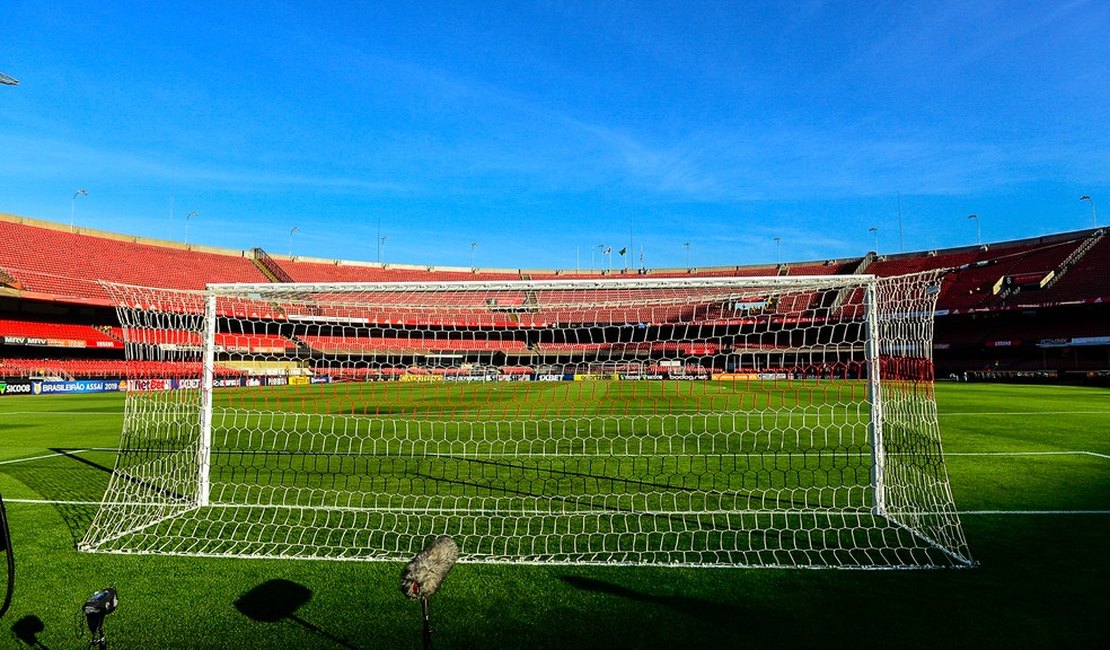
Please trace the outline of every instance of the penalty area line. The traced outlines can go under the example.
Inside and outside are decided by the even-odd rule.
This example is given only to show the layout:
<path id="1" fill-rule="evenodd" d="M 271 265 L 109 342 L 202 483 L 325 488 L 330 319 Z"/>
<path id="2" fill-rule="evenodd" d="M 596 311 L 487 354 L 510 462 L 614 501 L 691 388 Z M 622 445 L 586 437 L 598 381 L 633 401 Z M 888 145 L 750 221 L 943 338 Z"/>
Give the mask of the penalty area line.
<path id="1" fill-rule="evenodd" d="M 1088 410 L 1086 411 L 1027 411 L 1023 412 L 1019 411 L 993 412 L 950 412 L 940 411 L 936 414 L 940 417 L 996 416 L 1033 416 L 1042 415 L 1049 416 L 1072 415 L 1110 415 L 1110 411 L 1100 410 Z"/>
<path id="2" fill-rule="evenodd" d="M 957 515 L 964 516 L 1025 515 L 1110 515 L 1110 510 L 1038 510 L 1018 511 L 996 510 L 971 510 L 967 511 L 957 511 Z"/>
<path id="3" fill-rule="evenodd" d="M 92 447 L 90 448 L 74 449 L 40 456 L 19 458 L 11 459 L 0 461 L 0 466 L 34 461 L 90 452 L 102 451 L 119 453 L 117 448 Z"/>
<path id="4" fill-rule="evenodd" d="M 1 415 L 44 415 L 59 416 L 80 415 L 93 416 L 97 415 L 112 416 L 122 416 L 126 414 L 122 411 L 65 411 L 6 411 Z"/>
<path id="5" fill-rule="evenodd" d="M 944 457 L 955 456 L 963 457 L 972 456 L 1051 456 L 1074 455 L 1086 455 L 1106 459 L 1110 459 L 1110 455 L 1090 451 L 1078 450 L 1070 451 L 1032 451 L 1022 452 L 1018 451 L 1010 452 L 944 452 Z"/>
<path id="6" fill-rule="evenodd" d="M 955 511 L 960 516 L 1063 516 L 1086 515 L 1103 516 L 1110 515 L 1110 510 L 970 510 L 964 511 Z M 35 505 L 41 505 L 98 506 L 103 505 L 101 501 L 58 500 L 38 499 L 15 499 L 5 499 L 5 503 Z M 149 506 L 153 504 L 140 502 L 132 503 L 115 503 L 111 505 L 136 506 Z M 226 508 L 253 507 L 227 504 L 219 507 Z M 952 513 L 920 513 L 923 514 L 950 514 Z M 278 506 L 279 509 L 286 506 Z"/>
<path id="7" fill-rule="evenodd" d="M 13 498 L 4 500 L 8 503 L 38 505 L 63 505 L 86 506 L 97 506 L 101 505 L 102 501 L 86 501 L 64 500 L 23 499 Z"/>

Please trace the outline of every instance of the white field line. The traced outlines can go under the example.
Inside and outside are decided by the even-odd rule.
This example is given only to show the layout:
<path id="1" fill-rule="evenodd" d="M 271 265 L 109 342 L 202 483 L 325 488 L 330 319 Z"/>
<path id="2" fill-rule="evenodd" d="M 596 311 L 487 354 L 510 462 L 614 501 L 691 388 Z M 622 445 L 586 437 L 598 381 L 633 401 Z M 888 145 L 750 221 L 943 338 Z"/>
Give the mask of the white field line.
<path id="1" fill-rule="evenodd" d="M 958 516 L 969 516 L 1018 515 L 1110 515 L 1110 510 L 1041 510 L 1019 511 L 995 510 L 976 510 L 972 511 L 957 511 Z"/>
<path id="2" fill-rule="evenodd" d="M 970 511 L 955 511 L 958 516 L 1049 516 L 1088 515 L 1101 516 L 1110 515 L 1110 510 L 968 510 Z M 760 514 L 781 515 L 830 514 L 826 511 L 782 511 L 778 512 L 756 511 L 717 511 L 711 512 L 698 511 L 694 512 L 671 512 L 654 514 Z M 6 503 L 41 505 L 98 506 L 102 503 L 97 501 L 46 500 L 38 499 L 5 499 Z M 255 505 L 245 506 L 234 504 L 212 504 L 215 508 L 230 509 L 245 507 L 249 509 L 300 509 L 347 510 L 340 508 L 321 508 L 273 505 Z M 581 511 L 567 514 L 590 515 L 613 514 L 609 511 Z M 369 512 L 396 512 L 392 509 L 356 508 L 352 511 Z M 453 509 L 445 509 L 440 512 L 462 514 L 466 512 Z M 149 503 L 116 504 L 149 507 L 153 505 Z M 554 514 L 545 511 L 532 513 L 521 513 L 547 516 Z M 941 515 L 950 513 L 936 512 L 923 514 Z"/>
<path id="3" fill-rule="evenodd" d="M 6 411 L 0 412 L 0 416 L 9 415 L 54 415 L 58 416 L 73 415 L 103 415 L 120 416 L 124 415 L 124 411 L 111 411 L 107 412 L 101 411 L 92 412 L 72 411 L 64 411 L 60 412 L 50 411 Z"/>
<path id="4" fill-rule="evenodd" d="M 1079 411 L 1070 410 L 1068 411 L 1024 411 L 988 412 L 938 412 L 938 417 L 1000 416 L 1050 416 L 1073 415 L 1105 415 L 1110 416 L 1110 410 L 1101 410 Z M 0 417 L 7 415 L 44 415 L 53 416 L 86 415 L 121 416 L 126 414 L 122 411 L 100 411 L 92 412 L 70 411 L 6 411 L 0 413 Z M 616 416 L 654 414 L 654 410 L 632 409 L 613 414 Z M 698 412 L 681 410 L 672 412 L 671 415 L 686 415 L 694 414 Z M 803 416 L 807 414 L 803 412 L 794 414 Z M 751 413 L 762 413 L 762 411 L 751 411 Z M 388 420 L 398 418 L 382 417 Z M 351 413 L 343 416 L 350 417 Z M 479 404 L 476 409 L 481 408 Z M 372 416 L 362 416 L 368 418 Z M 572 417 L 580 417 L 576 415 Z"/>
<path id="5" fill-rule="evenodd" d="M 1099 458 L 1110 459 L 1110 455 L 1095 452 L 1078 450 L 1079 451 L 1048 451 L 1008 452 L 946 452 L 942 455 L 946 457 L 955 456 L 1043 456 L 1066 455 L 1087 455 Z"/>
<path id="6" fill-rule="evenodd" d="M 942 417 L 955 416 L 965 417 L 970 416 L 1025 416 L 1048 415 L 1052 416 L 1067 415 L 1110 415 L 1110 411 L 1099 410 L 1093 411 L 1028 411 L 1024 412 L 1018 411 L 994 412 L 948 412 L 944 411 L 938 412 L 938 416 Z"/>
<path id="7" fill-rule="evenodd" d="M 1110 460 L 1110 455 L 1081 450 L 1063 451 L 966 452 L 944 452 L 943 457 L 1001 457 L 1085 455 Z M 421 455 L 427 457 L 444 457 L 468 459 L 477 459 L 511 457 L 556 457 L 560 458 L 586 456 L 582 454 L 553 454 L 529 452 L 520 453 L 507 452 L 498 454 L 468 455 L 429 453 Z M 11 459 L 0 461 L 0 466 L 53 458 L 61 456 L 91 452 L 105 452 L 118 453 L 120 449 L 109 447 L 92 447 L 32 457 Z M 651 454 L 606 454 L 606 457 L 640 457 Z M 252 450 L 231 450 L 222 452 L 218 449 L 216 453 L 231 453 L 252 454 Z M 765 454 L 733 454 L 744 456 L 760 456 Z M 727 454 L 709 454 L 713 457 L 722 457 Z M 896 455 L 910 455 L 908 454 L 892 454 Z"/>
<path id="8" fill-rule="evenodd" d="M 37 505 L 56 505 L 97 506 L 101 505 L 101 501 L 80 501 L 58 500 L 15 499 L 5 499 L 5 503 L 13 503 Z"/>
<path id="9" fill-rule="evenodd" d="M 77 454 L 92 451 L 119 451 L 116 449 L 99 448 L 101 449 L 87 448 L 83 449 L 68 450 L 64 453 L 60 452 L 56 453 L 33 457 L 19 458 L 0 461 L 0 465 L 7 465 L 51 458 L 73 454 Z"/>

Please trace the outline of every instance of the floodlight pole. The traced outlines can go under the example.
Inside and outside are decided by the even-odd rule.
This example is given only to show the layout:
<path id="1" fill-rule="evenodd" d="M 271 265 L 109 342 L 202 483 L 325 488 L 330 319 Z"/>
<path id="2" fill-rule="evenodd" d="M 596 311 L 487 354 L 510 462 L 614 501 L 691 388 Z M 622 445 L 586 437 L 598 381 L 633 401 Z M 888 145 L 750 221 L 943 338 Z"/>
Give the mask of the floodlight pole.
<path id="1" fill-rule="evenodd" d="M 470 242 L 470 267 L 473 271 L 475 269 L 474 262 L 474 257 L 475 249 L 479 246 L 479 242 Z"/>
<path id="2" fill-rule="evenodd" d="M 878 227 L 870 227 L 869 232 L 873 234 L 874 240 L 874 251 L 877 256 L 878 254 Z"/>
<path id="3" fill-rule="evenodd" d="M 388 240 L 389 236 L 380 236 L 378 243 L 378 262 L 383 264 L 384 250 L 385 242 Z"/>
<path id="4" fill-rule="evenodd" d="M 782 264 L 781 263 L 780 248 L 782 239 L 779 235 L 773 238 L 776 244 L 776 265 Z"/>
<path id="5" fill-rule="evenodd" d="M 87 196 L 88 194 L 87 190 L 82 188 L 76 191 L 71 199 L 71 217 L 70 224 L 71 230 L 74 226 L 75 203 L 77 196 Z"/>
<path id="6" fill-rule="evenodd" d="M 184 244 L 188 247 L 188 241 L 189 225 L 190 219 L 199 215 L 196 211 L 191 211 L 187 213 L 185 220 L 185 235 Z"/>
<path id="7" fill-rule="evenodd" d="M 900 194 L 900 190 L 897 194 L 898 228 L 899 226 L 899 252 L 904 254 L 903 222 Z"/>
<path id="8" fill-rule="evenodd" d="M 979 217 L 976 213 L 968 215 L 968 219 L 974 219 L 976 224 L 977 241 L 977 245 L 981 246 L 982 242 L 980 224 Z"/>
<path id="9" fill-rule="evenodd" d="M 1093 199 L 1090 195 L 1084 195 L 1080 197 L 1080 201 L 1088 201 L 1091 207 L 1092 225 L 1093 228 L 1097 228 L 1097 223 L 1096 208 L 1095 203 Z"/>
<path id="10" fill-rule="evenodd" d="M 300 230 L 298 226 L 293 226 L 290 231 L 289 236 L 289 256 L 291 260 L 293 257 L 293 245 L 292 247 L 293 235 L 294 233 Z"/>
<path id="11" fill-rule="evenodd" d="M 629 268 L 628 261 L 634 253 L 634 242 L 633 238 L 634 222 L 634 214 L 629 215 L 629 242 L 626 255 L 623 255 L 622 265 L 626 271 Z"/>
<path id="12" fill-rule="evenodd" d="M 690 261 L 690 251 L 691 243 L 686 241 L 683 245 L 685 249 L 686 257 L 686 267 L 688 271 L 691 268 Z"/>

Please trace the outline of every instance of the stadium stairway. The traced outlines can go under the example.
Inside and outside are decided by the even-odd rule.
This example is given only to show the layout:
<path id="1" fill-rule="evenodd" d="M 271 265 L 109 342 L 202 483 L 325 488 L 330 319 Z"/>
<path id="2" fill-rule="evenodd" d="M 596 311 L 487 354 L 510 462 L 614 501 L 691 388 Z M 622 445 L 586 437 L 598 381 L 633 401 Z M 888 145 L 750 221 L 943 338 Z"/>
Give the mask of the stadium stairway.
<path id="1" fill-rule="evenodd" d="M 22 284 L 17 280 L 8 274 L 2 269 L 0 269 L 0 284 L 2 284 L 17 290 L 22 290 Z"/>
<path id="2" fill-rule="evenodd" d="M 290 275 L 270 256 L 260 247 L 254 247 L 252 251 L 251 261 L 263 276 L 265 276 L 269 282 L 280 283 L 290 283 L 294 281 Z"/>
<path id="3" fill-rule="evenodd" d="M 1075 250 L 1065 258 L 1055 270 L 1053 277 L 1046 284 L 1044 289 L 1050 289 L 1063 278 L 1066 273 L 1072 268 L 1079 264 L 1082 259 L 1094 248 L 1105 235 L 1105 229 L 1100 228 L 1090 235 L 1091 236 L 1083 240 Z"/>

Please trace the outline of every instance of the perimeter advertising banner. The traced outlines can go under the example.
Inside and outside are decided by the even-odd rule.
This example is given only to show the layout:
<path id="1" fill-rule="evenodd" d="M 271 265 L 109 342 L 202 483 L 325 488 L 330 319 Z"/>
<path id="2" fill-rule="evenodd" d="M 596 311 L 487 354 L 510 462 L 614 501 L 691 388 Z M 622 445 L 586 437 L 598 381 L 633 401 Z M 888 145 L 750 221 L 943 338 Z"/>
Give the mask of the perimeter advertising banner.
<path id="1" fill-rule="evenodd" d="M 770 381 L 791 379 L 791 374 L 784 372 L 735 372 L 717 373 L 712 375 L 712 380 L 719 381 L 731 381 L 735 382 L 744 381 Z"/>
<path id="2" fill-rule="evenodd" d="M 399 381 L 404 382 L 427 383 L 444 381 L 444 377 L 440 375 L 406 374 L 400 376 Z"/>
<path id="3" fill-rule="evenodd" d="M 16 345 L 40 347 L 85 348 L 123 348 L 123 343 L 110 341 L 79 339 L 64 339 L 40 337 L 14 336 L 0 336 L 0 344 L 7 345 Z"/>
<path id="4" fill-rule="evenodd" d="M 0 381 L 0 397 L 8 395 L 21 395 L 32 394 L 32 386 L 30 381 L 24 380 L 13 380 L 11 381 Z"/>
<path id="5" fill-rule="evenodd" d="M 199 378 L 178 379 L 153 378 L 141 379 L 54 380 L 18 379 L 0 380 L 0 397 L 11 395 L 41 395 L 80 394 L 135 391 L 163 391 L 185 389 L 199 389 L 201 383 Z M 215 388 L 223 388 L 251 386 L 274 386 L 316 384 L 332 384 L 332 377 L 324 376 L 307 377 L 246 377 L 214 378 Z"/>
<path id="6" fill-rule="evenodd" d="M 577 373 L 573 375 L 573 380 L 577 382 L 584 381 L 594 381 L 617 380 L 621 377 L 616 373 Z"/>
<path id="7" fill-rule="evenodd" d="M 41 381 L 31 380 L 31 394 L 36 395 L 65 394 L 78 394 L 112 392 L 124 391 L 130 388 L 127 381 L 116 379 L 108 380 L 82 380 L 60 381 Z"/>

